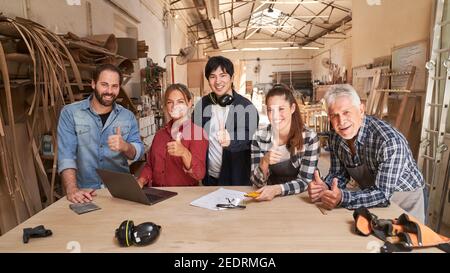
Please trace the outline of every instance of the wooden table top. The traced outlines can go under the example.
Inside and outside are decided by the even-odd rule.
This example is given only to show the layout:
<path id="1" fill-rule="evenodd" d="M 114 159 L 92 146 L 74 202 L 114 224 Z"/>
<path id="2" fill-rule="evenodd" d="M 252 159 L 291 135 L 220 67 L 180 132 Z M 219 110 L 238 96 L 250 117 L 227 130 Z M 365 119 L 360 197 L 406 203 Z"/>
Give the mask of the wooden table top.
<path id="1" fill-rule="evenodd" d="M 111 197 L 107 189 L 99 190 L 94 201 L 102 209 L 84 214 L 78 215 L 69 209 L 69 201 L 64 197 L 0 237 L 0 252 L 120 252 L 211 253 L 247 253 L 252 252 L 265 253 L 338 252 L 377 252 L 383 243 L 373 236 L 365 237 L 357 235 L 353 232 L 353 211 L 342 209 L 327 211 L 327 215 L 322 214 L 316 205 L 309 202 L 307 194 L 278 197 L 269 202 L 249 202 L 246 209 L 241 210 L 235 209 L 217 211 L 191 206 L 192 201 L 215 190 L 220 187 L 171 187 L 166 190 L 178 192 L 178 195 L 157 204 L 149 206 Z M 134 246 L 126 248 L 120 247 L 114 237 L 116 228 L 126 219 L 133 220 L 136 225 L 145 222 L 154 222 L 162 227 L 160 236 L 153 244 L 143 247 Z M 43 225 L 54 232 L 52 236 L 45 238 L 31 238 L 27 245 L 22 242 L 23 229 Z M 403 212 L 397 205 L 392 205 L 388 208 L 378 208 L 370 210 L 381 218 L 396 218 Z M 252 191 L 252 187 L 224 187 L 229 189 L 247 192 Z M 440 252 L 435 248 L 421 250 L 418 252 Z"/>

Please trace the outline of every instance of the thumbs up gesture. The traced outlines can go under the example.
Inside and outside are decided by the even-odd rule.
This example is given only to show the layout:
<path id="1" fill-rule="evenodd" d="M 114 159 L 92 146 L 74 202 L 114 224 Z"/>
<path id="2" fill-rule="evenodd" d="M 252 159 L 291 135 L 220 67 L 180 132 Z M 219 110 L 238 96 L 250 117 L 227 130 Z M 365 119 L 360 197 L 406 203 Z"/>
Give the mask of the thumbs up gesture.
<path id="1" fill-rule="evenodd" d="M 227 147 L 229 146 L 231 141 L 230 136 L 228 132 L 225 128 L 224 123 L 223 121 L 219 121 L 220 127 L 219 126 L 219 130 L 217 133 L 217 137 L 219 142 L 223 148 Z"/>
<path id="2" fill-rule="evenodd" d="M 268 153 L 267 153 L 269 165 L 273 165 L 278 163 L 281 161 L 282 155 L 282 154 L 278 148 L 279 148 L 279 134 L 278 125 L 273 124 L 273 129 L 272 146 Z"/>
<path id="3" fill-rule="evenodd" d="M 278 152 L 277 146 L 273 146 L 269 151 L 269 152 L 265 154 L 265 159 L 268 163 L 269 165 L 273 165 L 278 163 L 280 162 L 283 155 L 282 154 L 279 150 Z"/>
<path id="4" fill-rule="evenodd" d="M 175 141 L 168 142 L 167 145 L 167 150 L 168 154 L 172 156 L 181 157 L 186 153 L 187 149 L 181 142 L 181 134 L 180 132 L 176 134 Z"/>
<path id="5" fill-rule="evenodd" d="M 308 194 L 311 200 L 311 202 L 315 202 L 320 201 L 321 198 L 324 192 L 328 190 L 328 186 L 324 183 L 319 174 L 319 170 L 315 170 L 314 172 L 314 176 L 313 181 L 309 183 L 308 188 Z"/>
<path id="6" fill-rule="evenodd" d="M 338 182 L 337 178 L 333 178 L 331 190 L 328 190 L 324 192 L 321 198 L 322 203 L 324 207 L 331 210 L 332 209 L 337 207 L 341 201 L 342 196 L 342 192 L 341 191 L 338 187 Z"/>
<path id="7" fill-rule="evenodd" d="M 126 152 L 128 148 L 128 147 L 127 143 L 123 140 L 120 129 L 120 127 L 117 127 L 116 130 L 115 134 L 108 137 L 108 145 L 110 149 L 110 150 L 120 152 Z"/>
<path id="8" fill-rule="evenodd" d="M 280 162 L 283 155 L 282 154 L 278 149 L 278 147 L 279 147 L 277 138 L 273 137 L 275 138 L 272 138 L 272 146 L 270 149 L 264 156 L 260 162 L 260 167 L 264 174 L 267 175 L 268 173 L 269 166 L 272 165 L 276 164 Z"/>

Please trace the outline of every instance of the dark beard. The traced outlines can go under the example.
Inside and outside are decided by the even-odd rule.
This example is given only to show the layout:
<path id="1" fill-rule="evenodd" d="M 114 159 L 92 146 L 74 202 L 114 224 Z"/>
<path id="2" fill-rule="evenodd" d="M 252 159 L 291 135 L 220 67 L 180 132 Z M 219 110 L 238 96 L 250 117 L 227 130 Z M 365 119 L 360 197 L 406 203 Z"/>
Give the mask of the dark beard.
<path id="1" fill-rule="evenodd" d="M 96 90 L 94 90 L 94 94 L 99 103 L 104 106 L 107 107 L 111 106 L 116 100 L 117 98 L 117 96 L 114 96 L 113 100 L 110 103 L 103 100 L 103 96 L 109 95 L 111 94 L 106 94 L 100 95 L 98 91 Z"/>

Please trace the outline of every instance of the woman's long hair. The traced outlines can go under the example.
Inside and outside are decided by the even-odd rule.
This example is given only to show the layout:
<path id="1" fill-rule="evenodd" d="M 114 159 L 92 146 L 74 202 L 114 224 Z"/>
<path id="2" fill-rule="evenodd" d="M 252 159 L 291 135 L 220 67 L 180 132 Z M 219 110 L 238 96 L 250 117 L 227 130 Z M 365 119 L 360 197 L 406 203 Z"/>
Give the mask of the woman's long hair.
<path id="1" fill-rule="evenodd" d="M 295 107 L 295 112 L 292 114 L 291 123 L 288 139 L 286 146 L 292 155 L 296 153 L 297 151 L 301 151 L 303 147 L 304 143 L 303 135 L 304 125 L 303 121 L 300 114 L 300 110 L 298 105 L 294 97 L 292 90 L 284 84 L 275 84 L 271 90 L 267 93 L 265 101 L 267 106 L 268 99 L 274 96 L 282 96 L 285 100 L 289 102 L 290 108 L 294 103 Z"/>

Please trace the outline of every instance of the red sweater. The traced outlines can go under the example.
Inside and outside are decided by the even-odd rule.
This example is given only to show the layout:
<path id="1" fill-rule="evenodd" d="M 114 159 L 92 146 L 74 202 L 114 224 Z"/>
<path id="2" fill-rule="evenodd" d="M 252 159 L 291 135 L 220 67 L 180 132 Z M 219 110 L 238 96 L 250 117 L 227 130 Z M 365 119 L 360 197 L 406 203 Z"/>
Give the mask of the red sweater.
<path id="1" fill-rule="evenodd" d="M 186 171 L 181 157 L 170 156 L 167 151 L 167 143 L 175 140 L 171 137 L 171 130 L 173 122 L 172 120 L 163 128 L 157 132 L 151 146 L 150 150 L 147 154 L 147 161 L 139 178 L 145 178 L 147 182 L 147 186 L 163 187 L 172 186 L 197 186 L 199 182 L 205 176 L 206 168 L 206 155 L 208 147 L 208 140 L 205 131 L 200 127 L 196 125 L 189 119 L 183 123 L 179 130 L 182 134 L 181 143 L 189 150 L 192 155 L 191 169 Z"/>

